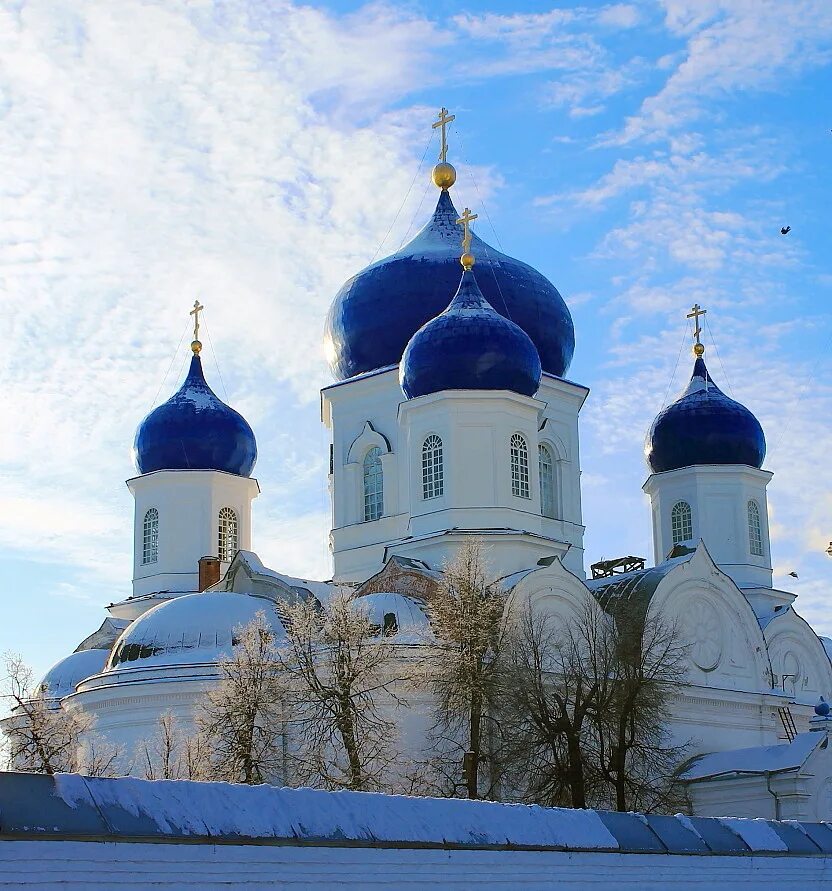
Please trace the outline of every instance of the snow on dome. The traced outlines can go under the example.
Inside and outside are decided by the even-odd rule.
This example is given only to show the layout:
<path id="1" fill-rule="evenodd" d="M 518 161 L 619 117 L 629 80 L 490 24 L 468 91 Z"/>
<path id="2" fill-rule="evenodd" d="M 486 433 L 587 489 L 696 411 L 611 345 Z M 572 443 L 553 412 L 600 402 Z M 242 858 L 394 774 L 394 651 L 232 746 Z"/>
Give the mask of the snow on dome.
<path id="1" fill-rule="evenodd" d="M 215 395 L 204 378 L 200 357 L 195 354 L 191 361 L 189 372 L 181 387 L 169 400 L 156 408 L 141 422 L 136 434 L 133 451 L 136 467 L 141 474 L 166 469 L 218 470 L 242 476 L 250 476 L 257 458 L 256 442 L 252 429 L 244 418 Z"/>
<path id="2" fill-rule="evenodd" d="M 429 621 L 421 605 L 414 599 L 398 593 L 388 592 L 380 592 L 360 596 L 353 601 L 354 605 L 366 612 L 371 623 L 379 628 L 385 635 L 396 635 L 397 642 L 425 643 L 431 631 Z"/>
<path id="3" fill-rule="evenodd" d="M 187 595 L 156 605 L 136 619 L 121 635 L 115 645 L 107 667 L 108 671 L 130 668 L 138 663 L 144 666 L 216 662 L 223 656 L 231 656 L 235 629 L 249 623 L 259 611 L 263 611 L 278 641 L 286 636 L 273 600 L 257 595 L 226 592 L 206 592 Z"/>
<path id="4" fill-rule="evenodd" d="M 109 649 L 88 649 L 73 653 L 57 662 L 46 674 L 41 681 L 39 687 L 47 698 L 54 699 L 60 699 L 74 692 L 76 685 L 87 678 L 103 671 L 109 654 Z"/>
<path id="5" fill-rule="evenodd" d="M 447 390 L 507 390 L 531 397 L 539 388 L 541 376 L 541 362 L 531 338 L 517 325 L 495 311 L 485 299 L 472 270 L 465 269 L 455 295 L 447 308 L 417 331 L 406 346 L 400 367 L 400 384 L 408 399 Z"/>
<path id="6" fill-rule="evenodd" d="M 760 469 L 765 456 L 766 444 L 762 428 L 756 417 L 744 406 L 724 394 L 713 382 L 702 358 L 697 357 L 690 383 L 682 395 L 656 417 L 649 432 L 645 446 L 646 457 L 652 471 L 658 473 L 696 465 L 745 465 Z"/>
<path id="7" fill-rule="evenodd" d="M 335 297 L 326 320 L 324 346 L 334 376 L 340 380 L 399 363 L 409 340 L 420 328 L 443 311 L 458 284 L 461 230 L 456 221 L 459 215 L 447 191 L 442 191 L 433 216 L 414 239 L 394 254 L 371 265 L 348 280 Z M 533 267 L 499 252 L 471 232 L 471 250 L 485 271 L 479 283 L 485 298 L 497 312 L 510 319 L 526 332 L 537 350 L 544 371 L 561 377 L 567 372 L 574 350 L 575 338 L 572 317 L 562 297 L 553 284 Z"/>

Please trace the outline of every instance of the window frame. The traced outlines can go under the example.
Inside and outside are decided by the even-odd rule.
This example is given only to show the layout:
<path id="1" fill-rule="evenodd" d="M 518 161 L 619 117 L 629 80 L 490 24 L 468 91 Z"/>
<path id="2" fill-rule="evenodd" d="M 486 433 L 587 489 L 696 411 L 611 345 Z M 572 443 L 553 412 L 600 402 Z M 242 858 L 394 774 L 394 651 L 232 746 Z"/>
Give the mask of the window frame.
<path id="1" fill-rule="evenodd" d="M 511 487 L 513 496 L 529 500 L 531 498 L 530 481 L 530 474 L 527 439 L 520 433 L 515 431 L 510 440 L 510 453 Z"/>
<path id="2" fill-rule="evenodd" d="M 672 507 L 670 516 L 671 524 L 671 540 L 674 547 L 678 544 L 693 541 L 692 506 L 686 501 L 680 498 Z M 683 535 L 686 531 L 688 535 Z"/>
<path id="3" fill-rule="evenodd" d="M 754 499 L 750 499 L 747 504 L 747 521 L 749 541 L 749 552 L 752 557 L 764 557 L 764 549 L 762 529 L 762 513 L 758 502 Z"/>
<path id="4" fill-rule="evenodd" d="M 541 516 L 552 519 L 557 519 L 557 478 L 556 461 L 553 450 L 547 443 L 541 441 L 538 445 L 538 464 L 541 510 Z M 548 463 L 549 472 L 544 474 L 544 466 Z M 547 500 L 550 506 L 548 513 L 546 509 Z M 545 454 L 547 461 L 542 458 Z"/>
<path id="5" fill-rule="evenodd" d="M 219 511 L 217 516 L 218 530 L 218 557 L 221 562 L 231 563 L 239 548 L 239 517 L 235 509 L 225 505 Z"/>
<path id="6" fill-rule="evenodd" d="M 383 465 L 381 460 L 382 450 L 380 446 L 372 446 L 365 454 L 362 463 L 362 512 L 363 522 L 373 522 L 380 519 L 384 516 L 384 480 Z M 367 485 L 372 482 L 372 489 Z"/>
<path id="7" fill-rule="evenodd" d="M 426 436 L 423 442 L 421 452 L 421 466 L 422 500 L 430 500 L 444 495 L 444 451 L 442 439 L 435 432 Z"/>
<path id="8" fill-rule="evenodd" d="M 141 565 L 150 565 L 158 563 L 159 549 L 159 512 L 157 508 L 151 507 L 145 513 L 143 518 L 142 537 L 142 556 Z"/>

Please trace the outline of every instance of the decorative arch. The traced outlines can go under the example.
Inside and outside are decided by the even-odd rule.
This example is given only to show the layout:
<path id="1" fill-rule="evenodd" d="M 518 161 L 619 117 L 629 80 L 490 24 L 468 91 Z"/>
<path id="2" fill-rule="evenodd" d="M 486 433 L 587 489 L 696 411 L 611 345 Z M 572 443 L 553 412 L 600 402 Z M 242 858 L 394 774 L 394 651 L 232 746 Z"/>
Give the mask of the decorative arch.
<path id="1" fill-rule="evenodd" d="M 693 555 L 667 573 L 658 585 L 649 605 L 647 616 L 660 616 L 664 622 L 677 626 L 687 653 L 689 682 L 702 686 L 758 692 L 770 689 L 771 670 L 764 638 L 754 611 L 734 582 L 715 565 L 704 545 L 700 543 Z"/>
<path id="2" fill-rule="evenodd" d="M 348 452 L 347 459 L 347 463 L 362 463 L 367 452 L 374 447 L 378 447 L 381 454 L 387 454 L 391 452 L 389 440 L 374 428 L 371 422 L 367 419 L 360 434 L 352 443 Z"/>
<path id="3" fill-rule="evenodd" d="M 814 705 L 820 695 L 828 698 L 832 689 L 832 667 L 820 640 L 805 620 L 790 607 L 784 607 L 764 625 L 764 633 L 772 674 L 772 687 L 783 692 L 808 705 Z"/>

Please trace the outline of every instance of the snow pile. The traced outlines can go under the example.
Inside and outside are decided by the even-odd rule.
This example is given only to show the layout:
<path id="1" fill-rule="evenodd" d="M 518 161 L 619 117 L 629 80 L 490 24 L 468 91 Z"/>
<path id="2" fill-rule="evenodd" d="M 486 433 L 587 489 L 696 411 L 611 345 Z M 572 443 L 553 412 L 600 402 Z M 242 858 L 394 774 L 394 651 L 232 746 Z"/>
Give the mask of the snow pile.
<path id="1" fill-rule="evenodd" d="M 781 837 L 763 819 L 733 818 L 718 818 L 719 822 L 736 834 L 754 851 L 772 851 L 781 852 L 790 850 Z"/>
<path id="2" fill-rule="evenodd" d="M 464 800 L 419 798 L 356 792 L 342 792 L 180 781 L 150 781 L 130 778 L 102 779 L 60 774 L 55 777 L 56 795 L 72 808 L 87 804 L 116 821 L 115 810 L 149 822 L 159 833 L 193 836 L 340 840 L 561 847 L 587 849 L 618 849 L 618 843 L 594 811 L 545 808 Z"/>

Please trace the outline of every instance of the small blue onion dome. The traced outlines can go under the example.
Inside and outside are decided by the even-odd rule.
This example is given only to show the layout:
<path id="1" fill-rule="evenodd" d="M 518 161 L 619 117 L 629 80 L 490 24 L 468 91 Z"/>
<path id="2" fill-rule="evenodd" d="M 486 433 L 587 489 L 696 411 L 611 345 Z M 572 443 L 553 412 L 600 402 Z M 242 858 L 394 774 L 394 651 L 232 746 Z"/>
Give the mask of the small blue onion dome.
<path id="1" fill-rule="evenodd" d="M 180 388 L 169 400 L 152 411 L 140 424 L 136 433 L 133 450 L 136 467 L 142 474 L 164 469 L 177 470 L 218 470 L 242 476 L 250 476 L 257 458 L 256 440 L 251 428 L 245 419 L 216 396 L 205 380 L 199 355 L 195 354 L 192 358 L 188 375 Z"/>
<path id="2" fill-rule="evenodd" d="M 530 337 L 516 324 L 496 312 L 484 297 L 471 270 L 465 269 L 457 292 L 447 309 L 418 330 L 407 344 L 400 367 L 400 383 L 407 398 L 414 398 L 439 391 L 458 389 L 487 390 L 509 390 L 531 397 L 539 388 L 542 370 L 539 355 Z"/>
<path id="3" fill-rule="evenodd" d="M 817 716 L 825 718 L 829 716 L 830 712 L 830 706 L 823 696 L 820 696 L 818 703 L 815 705 L 814 710 Z"/>
<path id="4" fill-rule="evenodd" d="M 432 218 L 413 240 L 394 254 L 371 265 L 347 281 L 336 296 L 326 319 L 324 348 L 334 376 L 340 380 L 400 362 L 408 341 L 423 325 L 443 311 L 458 282 L 461 229 L 457 222 L 458 214 L 446 189 L 442 191 Z M 483 269 L 479 284 L 486 299 L 494 309 L 519 325 L 533 341 L 545 371 L 558 376 L 565 375 L 574 353 L 575 337 L 571 314 L 557 289 L 537 270 L 492 248 L 472 233 L 471 248 Z"/>
<path id="5" fill-rule="evenodd" d="M 696 360 L 690 384 L 681 396 L 658 415 L 651 426 L 645 445 L 645 454 L 652 471 L 658 473 L 695 465 L 744 465 L 761 468 L 766 452 L 765 437 L 759 421 L 747 408 L 724 394 L 712 381 L 703 359 L 700 355 Z"/>

